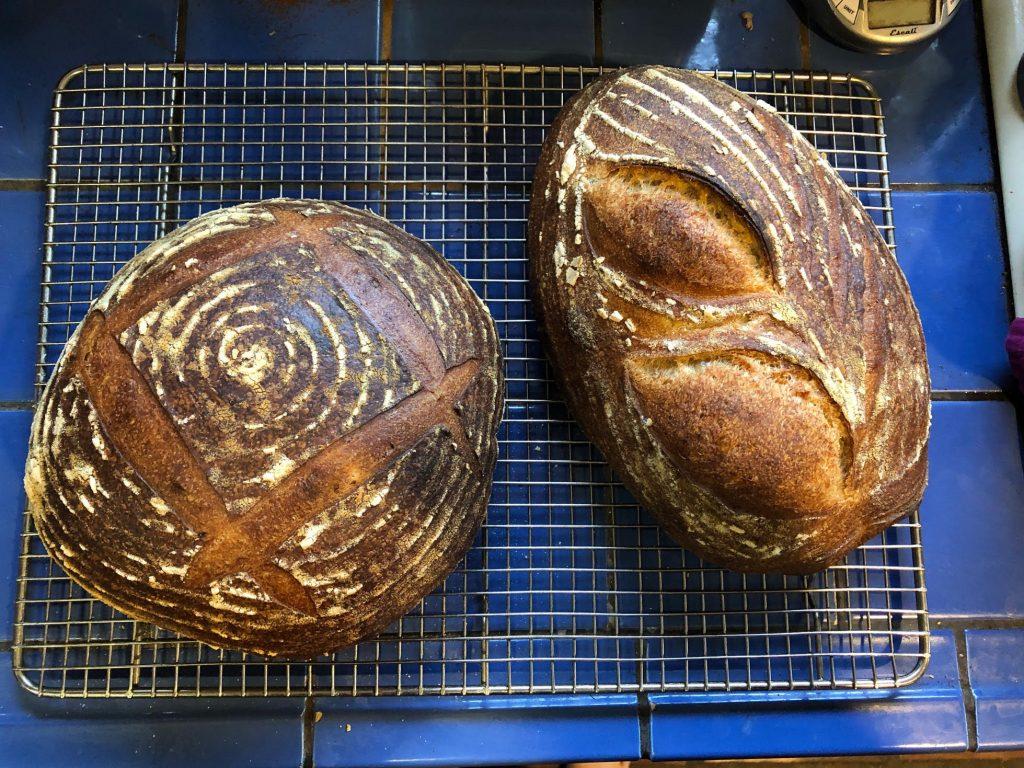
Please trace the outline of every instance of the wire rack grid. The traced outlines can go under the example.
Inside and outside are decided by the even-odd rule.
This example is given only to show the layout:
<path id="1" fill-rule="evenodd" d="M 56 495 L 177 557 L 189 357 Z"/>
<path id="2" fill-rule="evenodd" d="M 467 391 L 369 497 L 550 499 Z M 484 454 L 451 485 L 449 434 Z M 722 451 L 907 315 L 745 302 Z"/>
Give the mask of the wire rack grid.
<path id="1" fill-rule="evenodd" d="M 917 514 L 852 553 L 845 562 L 811 577 L 740 575 L 703 563 L 668 540 L 625 492 L 570 417 L 550 380 L 525 287 L 525 230 L 531 173 L 546 129 L 566 99 L 602 72 L 598 68 L 482 65 L 146 65 L 85 66 L 68 73 L 54 94 L 37 379 L 42 387 L 72 330 L 118 267 L 151 241 L 204 211 L 253 199 L 282 196 L 333 199 L 374 210 L 432 244 L 463 273 L 486 302 L 499 327 L 506 362 L 507 400 L 494 485 L 486 523 L 459 571 L 379 638 L 312 662 L 285 662 L 210 648 L 114 612 L 72 583 L 48 557 L 26 514 L 22 538 L 14 662 L 22 686 L 47 696 L 311 695 L 809 689 L 879 689 L 910 683 L 922 673 L 930 651 Z M 866 82 L 849 76 L 748 71 L 711 74 L 770 103 L 818 147 L 864 202 L 891 247 L 895 246 L 880 101 Z"/>

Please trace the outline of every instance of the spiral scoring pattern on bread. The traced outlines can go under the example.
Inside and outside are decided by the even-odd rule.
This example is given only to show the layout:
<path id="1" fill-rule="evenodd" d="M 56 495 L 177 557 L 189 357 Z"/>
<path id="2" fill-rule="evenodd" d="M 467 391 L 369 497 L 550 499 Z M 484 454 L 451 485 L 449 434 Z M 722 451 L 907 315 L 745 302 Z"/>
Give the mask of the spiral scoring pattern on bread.
<path id="1" fill-rule="evenodd" d="M 85 588 L 129 614 L 213 643 L 274 654 L 307 656 L 345 645 L 377 631 L 410 608 L 457 564 L 482 520 L 497 449 L 495 438 L 503 391 L 497 336 L 486 309 L 470 288 L 430 247 L 370 214 L 331 203 L 277 200 L 208 213 L 151 246 L 121 269 L 70 340 L 36 412 L 25 483 L 39 533 L 58 562 Z"/>
<path id="2" fill-rule="evenodd" d="M 535 174 L 529 226 L 531 275 L 553 362 L 574 414 L 630 488 L 673 537 L 715 562 L 744 570 L 808 572 L 830 563 L 918 505 L 924 487 L 930 391 L 921 325 L 904 278 L 866 211 L 823 157 L 769 106 L 697 73 L 642 66 L 600 78 L 564 108 L 548 136 Z"/>
<path id="3" fill-rule="evenodd" d="M 286 257 L 281 250 L 266 261 L 247 260 L 217 271 L 179 296 L 161 300 L 118 338 L 209 471 L 209 478 L 233 514 L 243 512 L 264 492 L 346 432 L 406 398 L 419 385 L 404 369 L 395 349 L 321 268 L 306 246 L 299 245 Z M 301 286 L 301 291 L 280 291 L 291 282 Z"/>

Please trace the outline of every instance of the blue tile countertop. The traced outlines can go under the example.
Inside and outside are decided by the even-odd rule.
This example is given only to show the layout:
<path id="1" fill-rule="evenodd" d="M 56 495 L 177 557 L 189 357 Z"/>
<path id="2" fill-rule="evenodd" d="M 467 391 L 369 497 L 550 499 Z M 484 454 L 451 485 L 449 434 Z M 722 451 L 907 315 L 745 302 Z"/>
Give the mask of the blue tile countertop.
<path id="1" fill-rule="evenodd" d="M 507 764 L 523 762 L 649 758 L 706 758 L 1024 748 L 1024 488 L 1018 420 L 1001 342 L 1011 313 L 992 154 L 980 9 L 968 0 L 946 33 L 920 50 L 884 58 L 848 52 L 803 24 L 793 4 L 770 0 L 604 1 L 600 2 L 351 0 L 149 0 L 92 2 L 7 0 L 0 5 L 0 307 L 0 480 L 9 491 L 0 504 L 0 765 L 99 765 L 288 766 Z M 932 661 L 922 681 L 897 691 L 874 692 L 854 703 L 839 693 L 721 694 L 343 699 L 67 701 L 38 699 L 23 692 L 11 674 L 12 605 L 24 497 L 20 490 L 30 412 L 39 292 L 43 192 L 49 140 L 46 128 L 53 87 L 63 72 L 81 63 L 175 60 L 200 61 L 488 61 L 588 64 L 663 63 L 687 67 L 810 69 L 861 74 L 876 86 L 884 101 L 900 261 L 921 311 L 935 392 L 929 485 L 922 510 L 929 607 L 933 618 Z M 753 29 L 744 27 L 739 12 L 753 12 Z"/>

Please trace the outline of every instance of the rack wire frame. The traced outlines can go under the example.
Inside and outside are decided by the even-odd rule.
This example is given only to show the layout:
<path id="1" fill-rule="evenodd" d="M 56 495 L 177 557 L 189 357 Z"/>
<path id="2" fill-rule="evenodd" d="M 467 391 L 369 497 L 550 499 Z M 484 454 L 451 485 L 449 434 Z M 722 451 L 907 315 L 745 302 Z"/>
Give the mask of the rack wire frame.
<path id="1" fill-rule="evenodd" d="M 74 585 L 48 556 L 26 512 L 23 529 L 13 659 L 19 683 L 39 695 L 64 697 L 365 695 L 818 689 L 887 689 L 916 681 L 928 663 L 929 641 L 919 522 L 916 513 L 853 552 L 843 563 L 809 577 L 735 574 L 702 562 L 667 539 L 620 485 L 568 414 L 546 367 L 525 286 L 525 230 L 531 173 L 546 129 L 566 99 L 602 72 L 601 68 L 487 65 L 340 65 L 121 64 L 78 67 L 63 78 L 54 93 L 37 372 L 39 392 L 76 324 L 119 266 L 151 241 L 208 209 L 279 195 L 335 199 L 373 210 L 428 241 L 456 266 L 488 304 L 502 338 L 507 380 L 506 411 L 487 522 L 461 567 L 415 609 L 378 638 L 311 662 L 288 662 L 212 648 L 123 616 Z M 812 73 L 717 71 L 708 73 L 771 104 L 815 145 L 858 194 L 895 253 L 884 126 L 879 99 L 869 84 L 856 77 Z"/>

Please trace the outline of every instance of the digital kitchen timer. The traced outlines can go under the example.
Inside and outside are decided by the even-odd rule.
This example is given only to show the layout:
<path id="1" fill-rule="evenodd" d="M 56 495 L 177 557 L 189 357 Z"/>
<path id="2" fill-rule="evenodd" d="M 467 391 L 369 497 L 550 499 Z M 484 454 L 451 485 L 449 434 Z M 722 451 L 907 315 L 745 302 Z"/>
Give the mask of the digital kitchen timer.
<path id="1" fill-rule="evenodd" d="M 947 24 L 960 6 L 962 0 L 804 0 L 807 7 L 828 33 L 847 46 L 868 52 L 893 53 L 906 49 L 931 38 Z"/>

